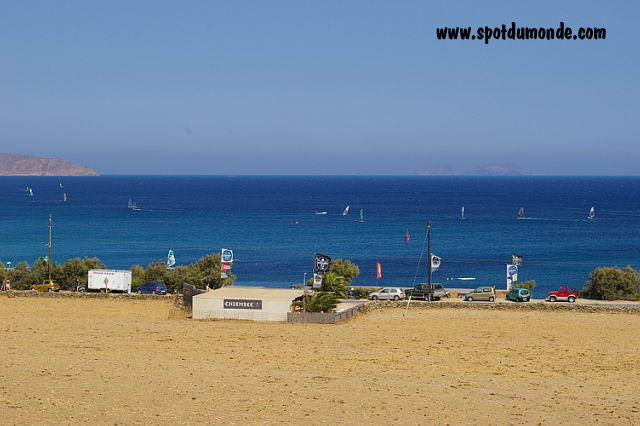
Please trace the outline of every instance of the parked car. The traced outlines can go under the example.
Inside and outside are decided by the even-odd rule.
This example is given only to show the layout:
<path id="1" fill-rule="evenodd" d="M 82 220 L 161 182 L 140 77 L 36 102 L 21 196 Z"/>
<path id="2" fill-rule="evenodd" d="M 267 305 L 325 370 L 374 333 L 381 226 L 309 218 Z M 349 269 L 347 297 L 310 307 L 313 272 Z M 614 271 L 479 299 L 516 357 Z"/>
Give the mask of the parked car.
<path id="1" fill-rule="evenodd" d="M 155 281 L 147 282 L 142 285 L 138 287 L 137 292 L 140 294 L 154 294 L 163 295 L 167 293 L 167 287 L 163 283 Z"/>
<path id="2" fill-rule="evenodd" d="M 572 303 L 578 298 L 578 291 L 572 290 L 567 286 L 561 286 L 557 291 L 553 291 L 548 293 L 546 300 L 550 302 L 562 301 L 566 301 Z"/>
<path id="3" fill-rule="evenodd" d="M 524 288 L 513 288 L 505 294 L 505 299 L 517 302 L 529 302 L 531 298 L 531 294 L 529 290 Z"/>
<path id="4" fill-rule="evenodd" d="M 399 300 L 405 298 L 405 293 L 402 289 L 398 288 L 384 288 L 379 291 L 370 293 L 368 298 L 371 300 Z"/>
<path id="5" fill-rule="evenodd" d="M 409 289 L 405 290 L 406 297 L 410 297 L 414 299 L 432 300 L 436 301 L 442 298 L 446 298 L 450 297 L 449 292 L 439 283 L 432 283 L 430 287 L 429 284 L 417 284 L 413 289 Z"/>
<path id="6" fill-rule="evenodd" d="M 45 280 L 38 284 L 33 285 L 30 290 L 35 290 L 39 292 L 59 292 L 60 290 L 60 284 L 55 283 L 53 280 Z"/>
<path id="7" fill-rule="evenodd" d="M 477 288 L 471 292 L 467 293 L 463 296 L 464 300 L 469 302 L 476 301 L 484 301 L 495 302 L 495 292 L 494 287 L 487 286 L 483 286 Z"/>

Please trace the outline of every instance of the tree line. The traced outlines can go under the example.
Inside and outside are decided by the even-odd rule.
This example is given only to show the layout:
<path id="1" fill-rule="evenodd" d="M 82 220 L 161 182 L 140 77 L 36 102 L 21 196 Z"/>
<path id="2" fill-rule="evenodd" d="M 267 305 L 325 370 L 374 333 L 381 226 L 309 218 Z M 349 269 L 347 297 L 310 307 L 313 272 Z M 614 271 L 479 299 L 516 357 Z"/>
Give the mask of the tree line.
<path id="1" fill-rule="evenodd" d="M 236 280 L 236 276 L 227 271 L 227 278 L 222 279 L 221 275 L 219 254 L 210 254 L 189 265 L 178 266 L 167 270 L 165 262 L 155 262 L 145 266 L 135 265 L 131 268 L 132 276 L 132 292 L 139 286 L 148 281 L 160 281 L 164 283 L 170 292 L 177 291 L 182 291 L 182 284 L 187 283 L 203 289 L 207 287 L 216 288 L 232 284 Z M 62 290 L 75 290 L 76 285 L 87 286 L 88 274 L 89 269 L 107 269 L 106 265 L 97 257 L 71 258 L 63 264 L 52 263 L 52 279 L 61 286 Z M 12 288 L 19 290 L 29 290 L 33 285 L 48 279 L 48 264 L 44 258 L 39 258 L 31 266 L 26 262 L 20 262 L 14 268 L 6 269 L 0 263 L 0 276 L 1 280 L 10 279 Z"/>

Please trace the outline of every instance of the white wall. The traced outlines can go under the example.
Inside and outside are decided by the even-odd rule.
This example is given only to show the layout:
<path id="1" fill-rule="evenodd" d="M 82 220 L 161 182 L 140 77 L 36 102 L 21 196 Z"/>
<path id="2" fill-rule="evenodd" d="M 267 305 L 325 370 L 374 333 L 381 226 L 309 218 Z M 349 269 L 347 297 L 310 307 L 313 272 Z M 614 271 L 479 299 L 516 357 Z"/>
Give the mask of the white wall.
<path id="1" fill-rule="evenodd" d="M 223 302 L 224 298 L 200 297 L 193 297 L 193 319 L 239 319 L 259 321 L 287 321 L 287 313 L 291 311 L 291 305 L 292 301 L 282 300 L 262 300 L 262 310 L 246 309 L 223 309 Z"/>

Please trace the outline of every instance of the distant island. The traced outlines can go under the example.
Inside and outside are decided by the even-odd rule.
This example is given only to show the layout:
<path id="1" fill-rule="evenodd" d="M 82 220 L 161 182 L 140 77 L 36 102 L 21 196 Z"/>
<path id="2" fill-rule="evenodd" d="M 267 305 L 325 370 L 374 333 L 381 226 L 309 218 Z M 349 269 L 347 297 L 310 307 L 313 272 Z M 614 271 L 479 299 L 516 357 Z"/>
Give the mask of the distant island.
<path id="1" fill-rule="evenodd" d="M 33 156 L 10 154 L 0 154 L 0 176 L 100 176 L 97 172 L 89 168 L 75 164 L 61 158 L 45 158 Z"/>
<path id="2" fill-rule="evenodd" d="M 531 173 L 523 169 L 519 166 L 513 163 L 503 163 L 499 164 L 493 164 L 485 165 L 476 169 L 466 171 L 462 171 L 451 165 L 438 165 L 428 168 L 424 168 L 417 171 L 417 175 L 447 175 L 451 176 L 456 175 L 494 176 L 518 176 L 531 175 Z"/>

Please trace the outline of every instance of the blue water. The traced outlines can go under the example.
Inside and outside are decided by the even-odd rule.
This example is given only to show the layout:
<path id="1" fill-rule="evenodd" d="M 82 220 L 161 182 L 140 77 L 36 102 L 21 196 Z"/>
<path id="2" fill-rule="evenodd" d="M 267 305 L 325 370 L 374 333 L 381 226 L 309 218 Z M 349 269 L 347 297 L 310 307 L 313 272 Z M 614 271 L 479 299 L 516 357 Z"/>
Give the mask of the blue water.
<path id="1" fill-rule="evenodd" d="M 106 176 L 94 178 L 0 177 L 0 261 L 32 261 L 46 255 L 47 214 L 54 214 L 54 258 L 58 263 L 77 256 L 97 256 L 113 269 L 165 260 L 168 249 L 174 249 L 178 264 L 189 263 L 222 247 L 234 249 L 236 259 L 234 270 L 239 284 L 284 287 L 302 280 L 304 271 L 310 274 L 314 252 L 355 261 L 362 272 L 353 285 L 412 285 L 425 234 L 427 219 L 432 221 L 433 252 L 443 260 L 433 279 L 451 287 L 473 287 L 479 285 L 505 286 L 505 267 L 514 251 L 525 257 L 519 276 L 520 280 L 536 279 L 538 296 L 561 284 L 582 287 L 592 269 L 599 266 L 638 266 L 640 251 L 640 177 L 331 177 L 181 176 Z M 375 261 L 382 261 L 384 278 L 376 282 Z M 597 218 L 589 221 L 585 218 L 591 205 L 596 207 Z M 356 223 L 359 208 L 365 208 L 365 224 Z M 520 206 L 525 207 L 527 220 L 515 220 Z M 137 203 L 141 211 L 127 209 L 129 197 Z M 448 278 L 477 277 L 475 281 L 444 281 Z M 466 207 L 466 221 L 457 220 L 462 205 Z M 418 269 L 418 281 L 424 281 L 425 263 Z M 352 206 L 349 216 L 339 215 L 346 205 Z M 403 242 L 407 228 L 412 236 L 410 244 Z M 24 191 L 27 185 L 35 191 L 32 198 Z M 314 215 L 314 210 L 329 211 L 326 216 Z M 69 195 L 69 202 L 61 203 L 63 191 Z"/>

